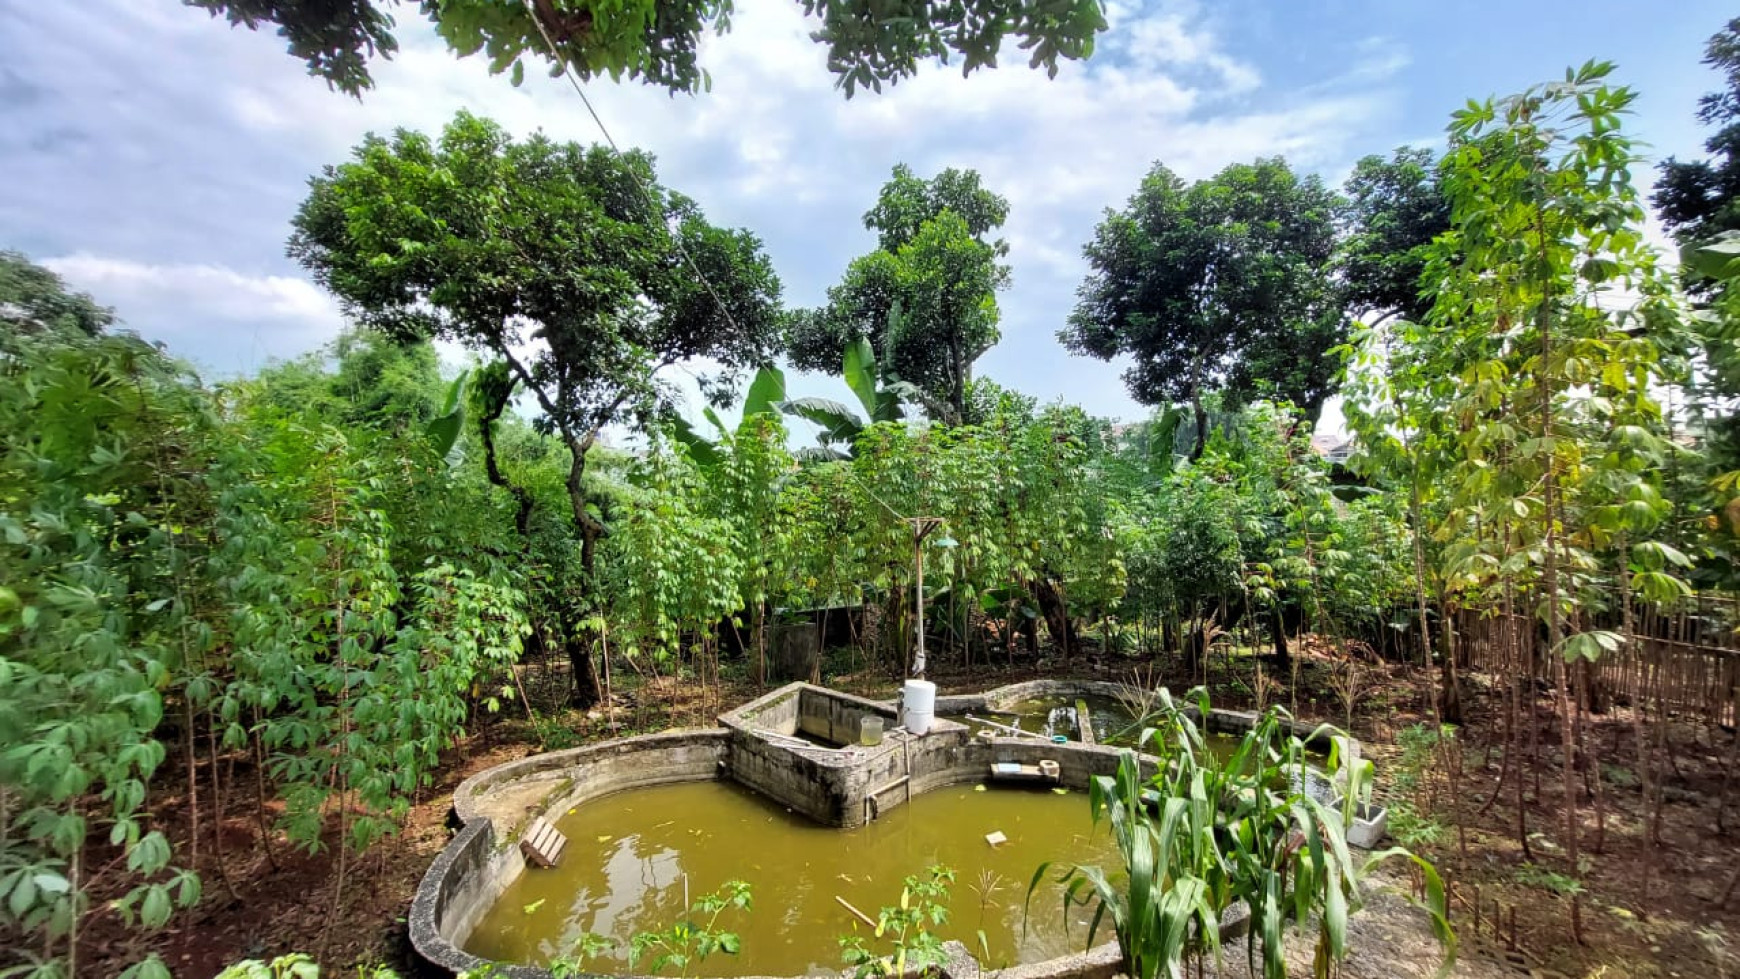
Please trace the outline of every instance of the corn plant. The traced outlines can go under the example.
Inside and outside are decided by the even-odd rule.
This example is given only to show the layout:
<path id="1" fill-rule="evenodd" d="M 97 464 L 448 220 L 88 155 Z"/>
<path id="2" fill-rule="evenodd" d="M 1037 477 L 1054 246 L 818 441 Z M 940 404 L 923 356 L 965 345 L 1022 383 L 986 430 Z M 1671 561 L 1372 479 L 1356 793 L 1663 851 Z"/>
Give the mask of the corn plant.
<path id="1" fill-rule="evenodd" d="M 1454 945 L 1441 881 L 1430 864 L 1398 848 L 1355 861 L 1345 839 L 1345 816 L 1355 805 L 1368 769 L 1356 765 L 1347 773 L 1344 807 L 1313 796 L 1305 742 L 1292 734 L 1285 711 L 1277 707 L 1264 713 L 1225 759 L 1216 758 L 1196 717 L 1208 717 L 1208 698 L 1199 692 L 1195 715 L 1162 694 L 1160 708 L 1140 740 L 1155 752 L 1149 759 L 1125 749 L 1115 775 L 1096 777 L 1089 785 L 1094 821 L 1107 820 L 1124 864 L 1112 872 L 1091 865 L 1062 868 L 1064 911 L 1093 904 L 1088 943 L 1108 919 L 1116 934 L 1127 973 L 1134 979 L 1183 976 L 1188 966 L 1211 954 L 1218 962 L 1223 942 L 1222 925 L 1240 904 L 1249 917 L 1246 952 L 1251 974 L 1285 979 L 1284 929 L 1317 925 L 1313 974 L 1323 978 L 1348 954 L 1348 918 L 1359 908 L 1361 881 L 1376 864 L 1396 855 L 1416 861 L 1426 882 L 1426 908 L 1446 953 L 1440 976 L 1454 963 Z M 1029 901 L 1051 865 L 1038 868 L 1029 887 Z M 1331 769 L 1341 760 L 1332 752 Z"/>

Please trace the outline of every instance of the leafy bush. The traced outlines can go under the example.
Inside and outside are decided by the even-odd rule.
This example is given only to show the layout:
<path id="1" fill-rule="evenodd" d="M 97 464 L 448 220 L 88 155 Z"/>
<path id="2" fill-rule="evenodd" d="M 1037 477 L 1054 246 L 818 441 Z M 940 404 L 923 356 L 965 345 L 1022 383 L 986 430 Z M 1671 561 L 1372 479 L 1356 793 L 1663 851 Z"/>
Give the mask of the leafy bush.
<path id="1" fill-rule="evenodd" d="M 130 925 L 155 929 L 201 895 L 194 866 L 177 868 L 175 847 L 147 817 L 153 777 L 177 745 L 181 767 L 224 748 L 261 758 L 287 804 L 283 828 L 301 844 L 319 846 L 329 801 L 343 796 L 339 821 L 358 848 L 390 830 L 472 712 L 472 689 L 491 689 L 484 706 L 498 702 L 507 684 L 486 682 L 516 662 L 528 627 L 521 578 L 498 559 L 488 505 L 436 455 L 420 432 L 349 431 L 275 408 L 245 385 L 217 395 L 159 351 L 135 338 L 58 330 L 11 333 L 0 346 L 0 547 L 0 861 L 0 930 L 31 939 L 0 954 L 0 969 L 45 978 L 72 972 L 83 919 L 112 910 Z M 201 800 L 219 791 L 220 767 L 213 762 L 187 798 L 194 847 L 201 831 Z M 148 958 L 129 975 L 164 975 L 162 963 Z M 93 904 L 93 881 L 113 903 Z"/>

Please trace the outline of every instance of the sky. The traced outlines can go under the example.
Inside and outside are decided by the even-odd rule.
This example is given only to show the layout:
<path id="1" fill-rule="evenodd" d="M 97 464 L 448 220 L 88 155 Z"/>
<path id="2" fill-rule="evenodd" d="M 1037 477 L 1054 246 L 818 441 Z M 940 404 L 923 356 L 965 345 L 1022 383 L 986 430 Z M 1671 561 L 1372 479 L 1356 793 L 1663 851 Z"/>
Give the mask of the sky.
<path id="1" fill-rule="evenodd" d="M 844 98 L 795 0 L 739 0 L 732 31 L 703 45 L 711 92 L 677 97 L 634 83 L 591 82 L 587 93 L 618 143 L 655 153 L 662 182 L 696 199 L 715 223 L 750 228 L 762 238 L 793 306 L 819 304 L 851 259 L 875 247 L 860 219 L 897 162 L 928 176 L 946 167 L 975 168 L 1012 206 L 1005 229 L 1014 284 L 1001 297 L 1003 340 L 977 363 L 977 372 L 1047 402 L 1062 398 L 1100 416 L 1143 417 L 1120 380 L 1121 365 L 1068 355 L 1057 339 L 1087 268 L 1080 251 L 1106 208 L 1121 206 L 1156 161 L 1193 180 L 1233 163 L 1276 154 L 1337 184 L 1359 157 L 1405 144 L 1440 145 L 1449 113 L 1470 99 L 1511 93 L 1593 58 L 1618 62 L 1617 80 L 1640 91 L 1632 126 L 1652 159 L 1699 154 L 1704 136 L 1694 117 L 1697 97 L 1718 82 L 1699 62 L 1704 41 L 1732 15 L 1726 4 L 1696 0 L 1645 4 L 1632 0 L 1217 0 L 1108 0 L 1109 27 L 1090 61 L 1064 64 L 1052 80 L 1012 50 L 999 68 L 963 78 L 957 67 L 933 66 L 899 85 Z M 446 50 L 408 2 L 397 7 L 401 53 L 372 65 L 377 85 L 358 102 L 309 77 L 274 34 L 235 29 L 175 0 L 0 0 L 0 247 L 19 250 L 114 308 L 127 326 L 221 378 L 319 348 L 344 326 L 341 308 L 283 254 L 290 221 L 314 172 L 344 160 L 363 134 L 403 127 L 434 133 L 461 108 L 496 119 L 518 136 L 540 129 L 555 139 L 600 142 L 600 132 L 568 84 L 531 71 L 522 87 Z M 793 376 L 792 393 L 847 397 L 837 380 Z"/>

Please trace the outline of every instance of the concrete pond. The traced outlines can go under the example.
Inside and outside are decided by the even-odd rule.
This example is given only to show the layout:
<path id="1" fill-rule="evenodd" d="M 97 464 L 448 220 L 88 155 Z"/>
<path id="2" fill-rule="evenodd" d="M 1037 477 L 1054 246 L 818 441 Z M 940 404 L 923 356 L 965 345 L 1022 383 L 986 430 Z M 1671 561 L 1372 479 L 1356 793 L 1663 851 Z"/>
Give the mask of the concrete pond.
<path id="1" fill-rule="evenodd" d="M 937 718 L 921 736 L 903 730 L 897 707 L 804 683 L 789 684 L 720 717 L 718 727 L 676 730 L 536 755 L 478 773 L 455 790 L 454 810 L 463 827 L 429 869 L 412 906 L 411 942 L 428 963 L 452 974 L 493 966 L 493 975 L 548 979 L 547 963 L 589 932 L 614 940 L 618 949 L 586 962 L 587 971 L 627 975 L 626 943 L 631 934 L 667 927 L 696 898 L 735 878 L 751 883 L 754 909 L 726 912 L 719 924 L 742 937 L 742 954 L 710 956 L 694 974 L 713 977 L 834 975 L 840 973 L 839 936 L 870 933 L 862 920 L 899 901 L 902 879 L 942 863 L 957 874 L 949 899 L 949 977 L 964 979 L 992 967 L 1005 979 L 1107 978 L 1117 972 L 1118 954 L 1108 929 L 1087 951 L 1087 912 L 1063 913 L 1060 887 L 1043 882 L 1027 908 L 1028 883 L 1041 863 L 1117 865 L 1116 849 L 1104 828 L 1094 828 L 1083 793 L 1092 777 L 1115 772 L 1122 743 L 1140 706 L 1117 684 L 1035 681 L 972 695 L 937 697 Z M 1235 737 L 1253 724 L 1254 714 L 1214 710 L 1203 725 L 1211 732 Z M 1350 842 L 1374 845 L 1382 831 L 1380 811 L 1350 833 Z M 562 840 L 555 867 L 539 867 L 538 841 Z M 1084 729 L 1074 714 L 1078 700 L 1091 717 Z"/>

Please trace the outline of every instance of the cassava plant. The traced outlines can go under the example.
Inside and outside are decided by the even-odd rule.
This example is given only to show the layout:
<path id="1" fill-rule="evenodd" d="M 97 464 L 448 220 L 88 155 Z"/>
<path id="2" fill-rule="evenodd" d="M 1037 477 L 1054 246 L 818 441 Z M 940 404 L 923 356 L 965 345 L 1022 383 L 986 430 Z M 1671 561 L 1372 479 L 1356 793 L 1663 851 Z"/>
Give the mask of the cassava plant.
<path id="1" fill-rule="evenodd" d="M 904 880 L 898 904 L 880 909 L 872 939 L 889 946 L 887 952 L 878 951 L 859 934 L 841 936 L 840 941 L 842 957 L 857 979 L 872 977 L 903 977 L 911 973 L 928 974 L 946 961 L 938 928 L 947 923 L 949 890 L 955 879 L 954 870 L 937 864 L 929 868 L 924 875 L 909 876 Z"/>
<path id="2" fill-rule="evenodd" d="M 735 954 L 740 950 L 740 936 L 719 926 L 720 918 L 728 911 L 748 911 L 753 907 L 750 884 L 736 879 L 724 884 L 715 892 L 701 896 L 689 909 L 689 915 L 662 931 L 636 934 L 631 940 L 628 959 L 630 968 L 636 968 L 644 959 L 649 970 L 656 974 L 672 967 L 681 976 L 687 976 L 714 953 Z"/>

